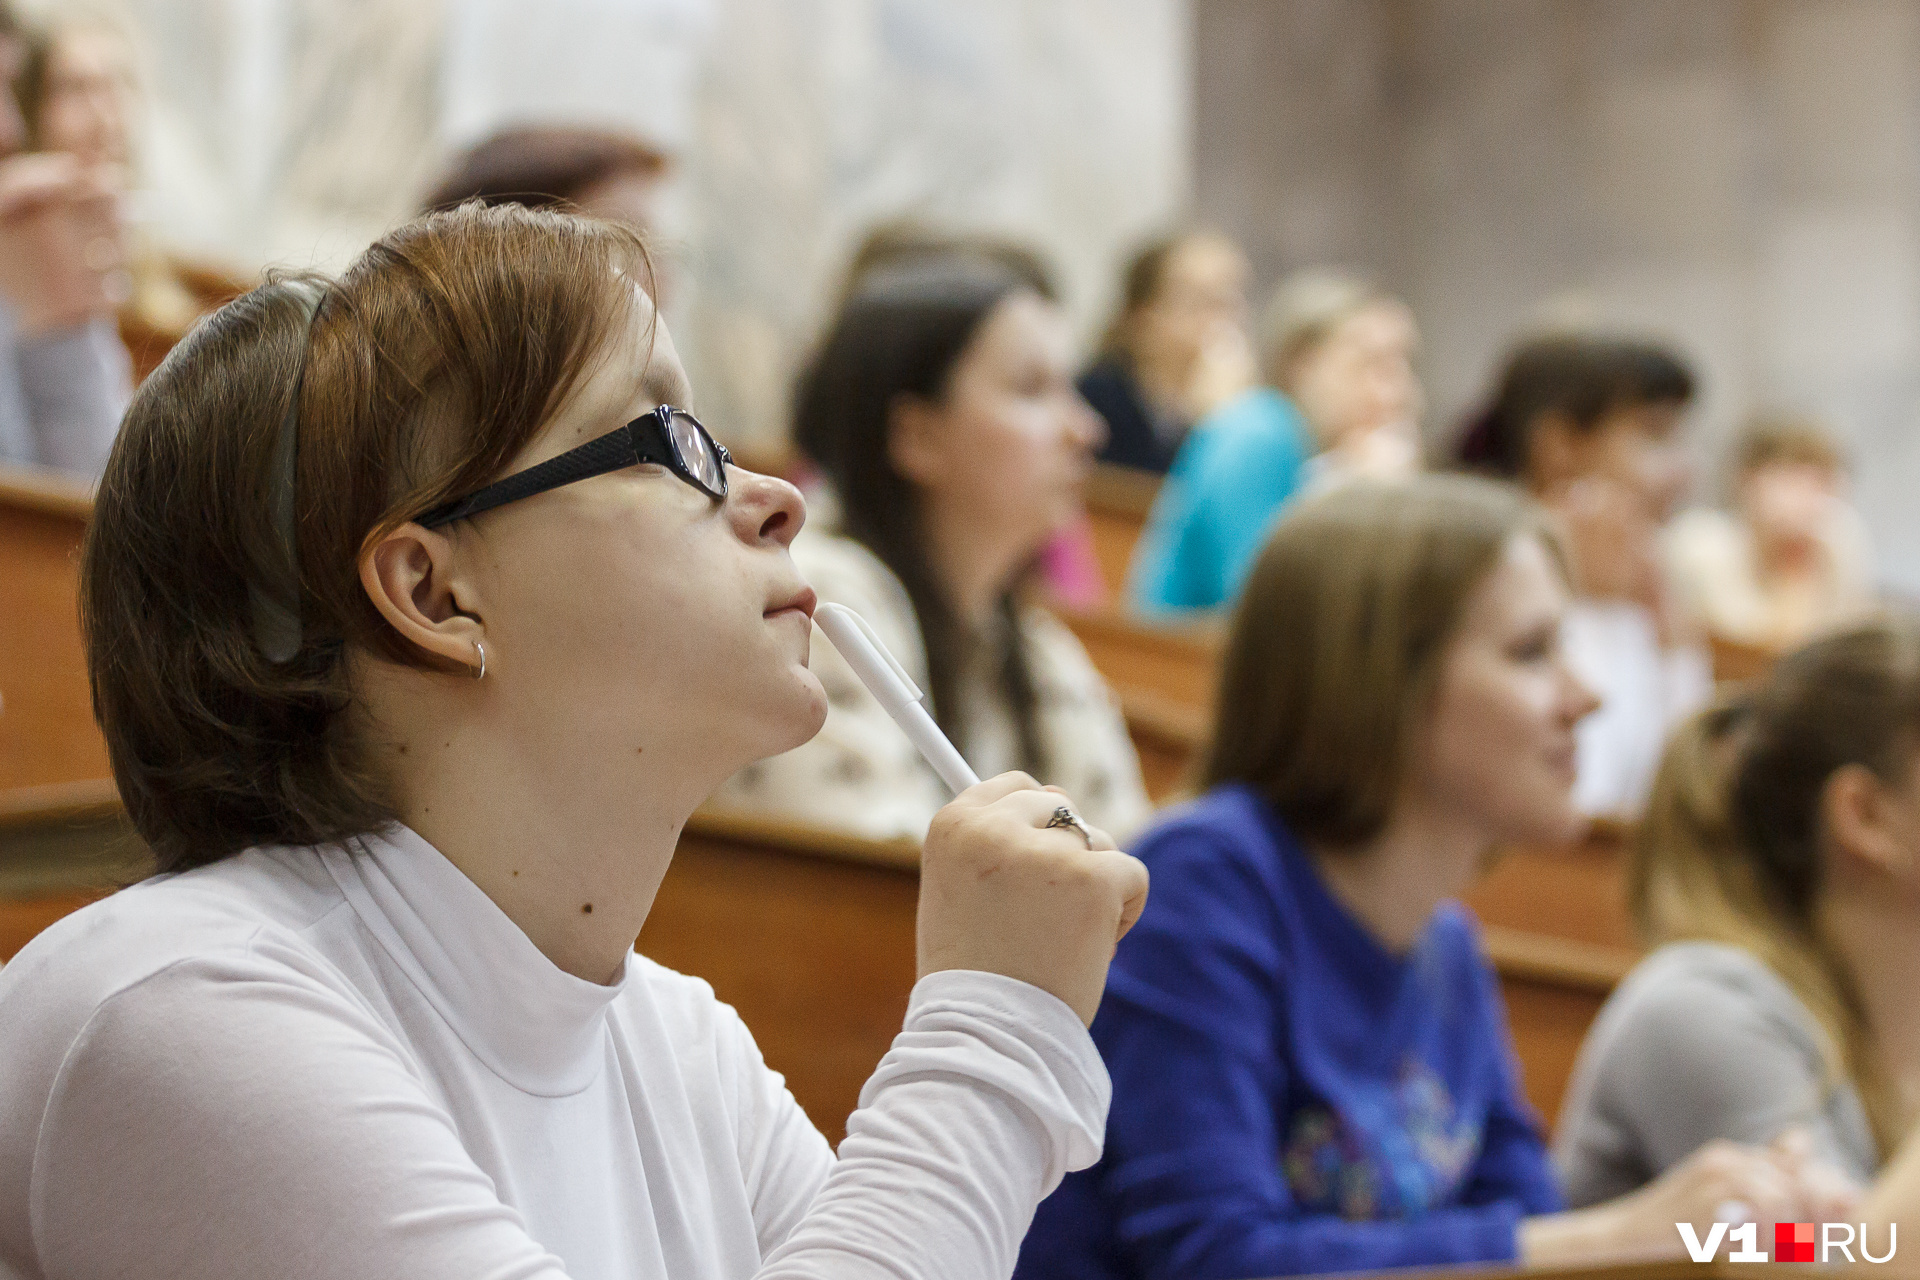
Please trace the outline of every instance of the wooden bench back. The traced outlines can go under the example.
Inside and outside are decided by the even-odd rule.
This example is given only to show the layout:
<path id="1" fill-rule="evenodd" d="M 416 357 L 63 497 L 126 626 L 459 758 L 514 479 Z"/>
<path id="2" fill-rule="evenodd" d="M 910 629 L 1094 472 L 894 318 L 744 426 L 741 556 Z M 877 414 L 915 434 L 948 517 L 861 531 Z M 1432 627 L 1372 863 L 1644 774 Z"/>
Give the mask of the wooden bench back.
<path id="1" fill-rule="evenodd" d="M 78 550 L 93 503 L 85 484 L 31 468 L 0 467 L 0 791 L 103 778 L 109 773 L 105 745 L 93 720 L 78 621 Z"/>

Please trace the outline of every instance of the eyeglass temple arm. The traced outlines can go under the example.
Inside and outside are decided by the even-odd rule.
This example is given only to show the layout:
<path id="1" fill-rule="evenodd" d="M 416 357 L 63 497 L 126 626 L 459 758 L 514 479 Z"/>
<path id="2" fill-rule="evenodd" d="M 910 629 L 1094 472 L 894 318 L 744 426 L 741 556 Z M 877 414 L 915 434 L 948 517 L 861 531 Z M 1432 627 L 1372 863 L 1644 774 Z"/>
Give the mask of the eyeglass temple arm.
<path id="1" fill-rule="evenodd" d="M 424 527 L 435 528 L 535 494 L 642 462 L 631 431 L 625 426 L 542 463 L 487 486 L 454 503 L 429 512 L 416 521 Z"/>

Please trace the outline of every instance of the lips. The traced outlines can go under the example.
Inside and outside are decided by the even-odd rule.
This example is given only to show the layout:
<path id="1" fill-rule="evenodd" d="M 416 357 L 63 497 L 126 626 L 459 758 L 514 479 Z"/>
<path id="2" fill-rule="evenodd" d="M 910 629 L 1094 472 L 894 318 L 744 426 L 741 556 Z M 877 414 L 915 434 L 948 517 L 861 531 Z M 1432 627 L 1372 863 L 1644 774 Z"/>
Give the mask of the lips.
<path id="1" fill-rule="evenodd" d="M 810 587 L 803 587 L 784 603 L 775 606 L 765 611 L 765 616 L 770 617 L 792 611 L 797 612 L 811 620 L 819 601 L 816 592 Z"/>

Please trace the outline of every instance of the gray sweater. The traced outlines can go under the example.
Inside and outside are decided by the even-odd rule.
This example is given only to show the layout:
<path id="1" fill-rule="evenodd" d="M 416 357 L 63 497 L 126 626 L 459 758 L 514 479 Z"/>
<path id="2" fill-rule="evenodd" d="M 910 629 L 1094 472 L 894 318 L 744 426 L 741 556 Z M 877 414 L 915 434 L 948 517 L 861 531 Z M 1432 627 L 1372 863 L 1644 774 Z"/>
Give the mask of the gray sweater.
<path id="1" fill-rule="evenodd" d="M 1640 963 L 1606 1002 L 1582 1046 L 1559 1122 L 1553 1151 L 1570 1207 L 1584 1207 L 1635 1190 L 1716 1137 L 1763 1145 L 1796 1123 L 1811 1131 L 1816 1154 L 1865 1184 L 1880 1162 L 1861 1101 L 1849 1082 L 1830 1080 L 1823 1052 L 1826 1038 L 1808 1010 L 1774 973 L 1744 949 L 1714 943 L 1689 942 L 1663 946 Z"/>
<path id="2" fill-rule="evenodd" d="M 0 302 L 0 462 L 56 468 L 93 478 L 103 469 L 131 393 L 130 360 L 112 321 L 104 319 L 59 332 L 25 337 L 20 334 L 11 308 Z"/>

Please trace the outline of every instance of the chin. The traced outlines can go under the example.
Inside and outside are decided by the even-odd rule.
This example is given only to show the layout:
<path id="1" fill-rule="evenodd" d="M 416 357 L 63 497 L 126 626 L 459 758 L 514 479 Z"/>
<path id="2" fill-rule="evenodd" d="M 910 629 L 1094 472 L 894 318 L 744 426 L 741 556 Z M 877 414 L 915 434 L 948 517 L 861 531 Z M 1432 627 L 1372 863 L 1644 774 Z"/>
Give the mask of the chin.
<path id="1" fill-rule="evenodd" d="M 793 668 L 793 680 L 778 699 L 770 699 L 765 722 L 769 737 L 763 749 L 756 754 L 755 759 L 762 759 L 792 750 L 812 740 L 824 725 L 828 711 L 827 696 L 817 676 L 803 665 Z"/>

